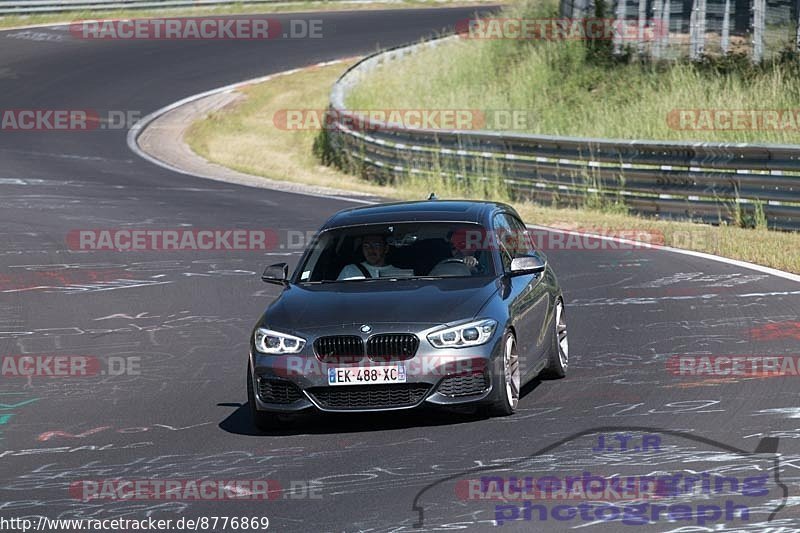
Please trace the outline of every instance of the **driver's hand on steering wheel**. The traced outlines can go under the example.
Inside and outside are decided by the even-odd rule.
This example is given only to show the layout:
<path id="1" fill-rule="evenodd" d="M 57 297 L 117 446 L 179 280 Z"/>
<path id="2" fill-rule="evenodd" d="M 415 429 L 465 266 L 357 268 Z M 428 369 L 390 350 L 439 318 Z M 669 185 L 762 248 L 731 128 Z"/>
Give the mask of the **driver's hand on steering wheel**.
<path id="1" fill-rule="evenodd" d="M 473 256 L 467 256 L 463 258 L 463 261 L 465 265 L 471 268 L 475 268 L 478 264 L 478 259 Z"/>

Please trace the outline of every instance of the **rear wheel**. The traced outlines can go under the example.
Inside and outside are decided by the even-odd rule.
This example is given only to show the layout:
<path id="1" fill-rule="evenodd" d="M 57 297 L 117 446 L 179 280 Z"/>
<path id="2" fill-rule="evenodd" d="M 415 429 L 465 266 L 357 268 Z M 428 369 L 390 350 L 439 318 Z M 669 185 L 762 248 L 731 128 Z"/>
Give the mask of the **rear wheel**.
<path id="1" fill-rule="evenodd" d="M 262 431 L 278 430 L 281 426 L 281 422 L 276 413 L 265 412 L 257 410 L 254 387 L 253 386 L 252 372 L 248 362 L 247 377 L 247 384 L 248 404 L 254 426 Z"/>
<path id="2" fill-rule="evenodd" d="M 514 413 L 518 405 L 521 386 L 521 379 L 519 361 L 515 336 L 508 330 L 503 337 L 503 351 L 501 367 L 494 372 L 492 376 L 495 400 L 488 408 L 490 416 L 506 416 Z"/>
<path id="3" fill-rule="evenodd" d="M 560 297 L 556 302 L 553 324 L 554 322 L 553 343 L 550 352 L 548 366 L 545 372 L 545 377 L 560 379 L 566 377 L 569 361 L 569 347 L 566 318 L 563 301 Z"/>

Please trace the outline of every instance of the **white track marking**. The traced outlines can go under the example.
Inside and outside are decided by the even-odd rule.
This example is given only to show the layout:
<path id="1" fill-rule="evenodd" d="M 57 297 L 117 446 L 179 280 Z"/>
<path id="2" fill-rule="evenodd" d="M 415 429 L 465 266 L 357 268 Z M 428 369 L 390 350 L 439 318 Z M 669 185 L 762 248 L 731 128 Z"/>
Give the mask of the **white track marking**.
<path id="1" fill-rule="evenodd" d="M 637 244 L 658 250 L 685 255 L 727 264 L 760 272 L 800 283 L 800 275 L 794 274 L 776 269 L 738 260 L 723 257 L 707 253 L 664 246 L 647 243 L 641 243 L 637 241 L 615 237 L 592 234 L 537 225 L 527 225 L 528 228 L 537 229 L 580 236 L 585 236 L 627 244 Z"/>

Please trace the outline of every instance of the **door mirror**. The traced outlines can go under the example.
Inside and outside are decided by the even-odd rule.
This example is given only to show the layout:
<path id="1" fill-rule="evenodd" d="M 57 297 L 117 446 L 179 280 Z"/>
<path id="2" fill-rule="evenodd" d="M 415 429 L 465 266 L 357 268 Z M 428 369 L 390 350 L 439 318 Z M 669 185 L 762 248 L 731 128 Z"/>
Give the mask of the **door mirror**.
<path id="1" fill-rule="evenodd" d="M 519 257 L 512 259 L 510 269 L 511 275 L 520 274 L 530 274 L 541 273 L 546 269 L 547 263 L 546 259 L 535 253 L 532 255 Z"/>
<path id="2" fill-rule="evenodd" d="M 285 263 L 278 263 L 266 267 L 261 277 L 262 281 L 269 283 L 283 285 L 288 284 L 288 265 Z"/>

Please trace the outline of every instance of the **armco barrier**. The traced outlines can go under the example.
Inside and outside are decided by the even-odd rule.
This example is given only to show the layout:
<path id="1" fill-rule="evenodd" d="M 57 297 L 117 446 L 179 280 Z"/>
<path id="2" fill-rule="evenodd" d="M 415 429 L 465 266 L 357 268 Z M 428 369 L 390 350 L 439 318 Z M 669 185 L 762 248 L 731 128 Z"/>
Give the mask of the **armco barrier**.
<path id="1" fill-rule="evenodd" d="M 732 221 L 740 217 L 753 217 L 761 209 L 771 229 L 800 230 L 800 146 L 691 142 L 669 142 L 563 137 L 500 132 L 415 129 L 368 119 L 347 110 L 345 103 L 347 93 L 365 75 L 384 64 L 424 49 L 441 45 L 451 37 L 391 49 L 368 57 L 352 67 L 335 83 L 330 98 L 329 140 L 332 148 L 339 156 L 360 167 L 368 175 L 398 176 L 439 174 L 457 179 L 503 179 L 514 196 L 561 205 L 578 205 L 590 196 L 608 202 L 623 202 L 632 212 L 665 218 L 685 218 L 707 222 Z M 362 127 L 352 128 L 353 122 L 359 122 Z"/>

